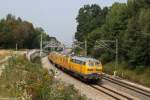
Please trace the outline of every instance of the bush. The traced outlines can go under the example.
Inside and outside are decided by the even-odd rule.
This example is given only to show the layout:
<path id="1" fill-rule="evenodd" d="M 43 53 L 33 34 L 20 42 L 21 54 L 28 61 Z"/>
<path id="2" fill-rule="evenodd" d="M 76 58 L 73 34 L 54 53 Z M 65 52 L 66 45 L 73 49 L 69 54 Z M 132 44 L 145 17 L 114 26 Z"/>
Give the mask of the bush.
<path id="1" fill-rule="evenodd" d="M 129 67 L 125 67 L 128 65 L 124 64 L 119 64 L 119 65 L 116 70 L 117 70 L 117 75 L 121 77 L 129 80 L 132 81 L 139 83 L 146 86 L 150 87 L 150 76 L 149 78 L 150 74 L 150 68 L 146 68 L 145 70 L 145 67 L 141 66 L 137 66 L 136 69 L 132 69 L 132 71 Z M 115 64 L 116 63 L 113 62 L 109 63 L 105 65 L 104 65 L 103 69 L 104 67 L 104 72 L 108 74 L 111 74 L 112 76 L 114 69 L 115 71 Z"/>
<path id="2" fill-rule="evenodd" d="M 32 63 L 34 63 L 41 64 L 41 60 L 40 57 L 36 57 L 32 59 L 31 58 Z"/>
<path id="3" fill-rule="evenodd" d="M 21 56 L 17 56 L 19 57 L 13 57 L 9 59 L 8 63 L 5 68 L 0 79 L 0 92 L 1 96 L 6 97 L 24 97 L 25 99 L 40 100 L 85 100 L 86 98 L 80 95 L 77 90 L 75 90 L 73 86 L 69 86 L 64 84 L 64 83 L 57 81 L 54 79 L 53 74 L 49 74 L 48 70 L 42 68 L 41 64 L 33 63 L 29 62 L 28 60 Z M 40 59 L 38 58 L 37 57 L 35 61 L 37 61 Z"/>

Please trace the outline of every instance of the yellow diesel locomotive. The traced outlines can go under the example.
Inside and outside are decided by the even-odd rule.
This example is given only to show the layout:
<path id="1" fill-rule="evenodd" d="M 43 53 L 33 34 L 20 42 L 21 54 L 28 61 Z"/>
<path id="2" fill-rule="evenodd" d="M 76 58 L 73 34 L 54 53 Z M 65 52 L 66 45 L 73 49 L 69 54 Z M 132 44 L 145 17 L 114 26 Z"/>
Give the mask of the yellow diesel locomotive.
<path id="1" fill-rule="evenodd" d="M 62 69 L 66 70 L 70 72 L 74 75 L 83 80 L 87 82 L 87 81 L 90 82 L 88 81 L 93 82 L 97 82 L 101 80 L 102 76 L 102 66 L 101 62 L 98 61 L 98 60 L 91 58 L 82 57 L 74 56 L 69 56 L 56 52 L 51 52 L 48 57 L 49 60 L 58 67 Z"/>

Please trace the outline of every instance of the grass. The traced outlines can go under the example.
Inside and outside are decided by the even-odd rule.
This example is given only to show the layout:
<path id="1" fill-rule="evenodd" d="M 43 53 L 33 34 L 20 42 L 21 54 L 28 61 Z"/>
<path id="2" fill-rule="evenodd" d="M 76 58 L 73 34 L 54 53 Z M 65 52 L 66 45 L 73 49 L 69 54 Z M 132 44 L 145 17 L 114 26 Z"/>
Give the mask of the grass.
<path id="1" fill-rule="evenodd" d="M 150 87 L 150 76 L 149 78 L 150 74 L 150 68 L 145 68 L 145 69 L 141 66 L 136 67 L 138 68 L 133 69 L 129 69 L 129 67 L 128 67 L 124 64 L 119 64 L 118 68 L 117 69 L 117 75 L 121 77 L 137 83 Z M 109 74 L 113 74 L 113 72 L 115 69 L 114 65 L 116 64 L 112 62 L 111 63 L 105 64 L 104 67 L 104 72 Z"/>
<path id="2" fill-rule="evenodd" d="M 10 50 L 0 50 L 0 60 L 4 59 L 6 56 L 10 56 L 14 53 Z"/>
<path id="3" fill-rule="evenodd" d="M 29 62 L 27 59 L 22 56 L 17 56 L 19 57 L 14 57 L 9 59 L 8 63 L 3 71 L 3 72 L 0 78 L 0 97 L 22 97 L 26 99 L 24 100 L 86 100 L 86 97 L 80 95 L 76 89 L 71 85 L 67 85 L 57 80 L 57 82 L 54 78 L 53 75 L 49 74 L 49 72 L 45 69 L 42 68 L 41 63 L 36 63 L 41 61 L 39 60 L 41 59 L 37 58 L 34 61 L 34 63 Z"/>

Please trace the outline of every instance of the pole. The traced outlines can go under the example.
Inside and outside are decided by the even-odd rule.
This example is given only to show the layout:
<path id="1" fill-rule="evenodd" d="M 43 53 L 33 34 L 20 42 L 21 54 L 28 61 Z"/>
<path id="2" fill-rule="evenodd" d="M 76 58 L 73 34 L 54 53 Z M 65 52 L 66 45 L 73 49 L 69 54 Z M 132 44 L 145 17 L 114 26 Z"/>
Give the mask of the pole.
<path id="1" fill-rule="evenodd" d="M 18 44 L 16 42 L 16 52 L 18 49 Z"/>
<path id="2" fill-rule="evenodd" d="M 16 54 L 17 56 L 18 45 L 16 42 Z"/>
<path id="3" fill-rule="evenodd" d="M 116 56 L 115 67 L 114 76 L 116 76 L 118 65 L 118 39 L 116 39 Z"/>
<path id="4" fill-rule="evenodd" d="M 75 54 L 75 38 L 74 35 L 72 39 L 73 39 L 72 49 L 73 47 L 72 51 L 73 55 Z"/>
<path id="5" fill-rule="evenodd" d="M 85 40 L 85 56 L 87 56 L 87 40 Z"/>
<path id="6" fill-rule="evenodd" d="M 42 35 L 41 33 L 41 37 L 40 46 L 40 58 L 42 55 Z"/>

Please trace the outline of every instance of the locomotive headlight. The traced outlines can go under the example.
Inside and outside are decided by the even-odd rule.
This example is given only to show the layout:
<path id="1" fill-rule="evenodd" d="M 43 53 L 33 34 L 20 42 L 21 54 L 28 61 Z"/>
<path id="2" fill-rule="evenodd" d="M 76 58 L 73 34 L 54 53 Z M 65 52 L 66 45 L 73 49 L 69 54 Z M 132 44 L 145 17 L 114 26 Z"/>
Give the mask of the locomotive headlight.
<path id="1" fill-rule="evenodd" d="M 97 71 L 102 71 L 102 66 L 100 65 L 98 66 L 97 67 Z"/>
<path id="2" fill-rule="evenodd" d="M 90 68 L 86 69 L 89 71 L 93 71 L 93 69 L 88 69 Z"/>
<path id="3" fill-rule="evenodd" d="M 102 71 L 102 66 L 100 66 L 100 70 Z"/>

